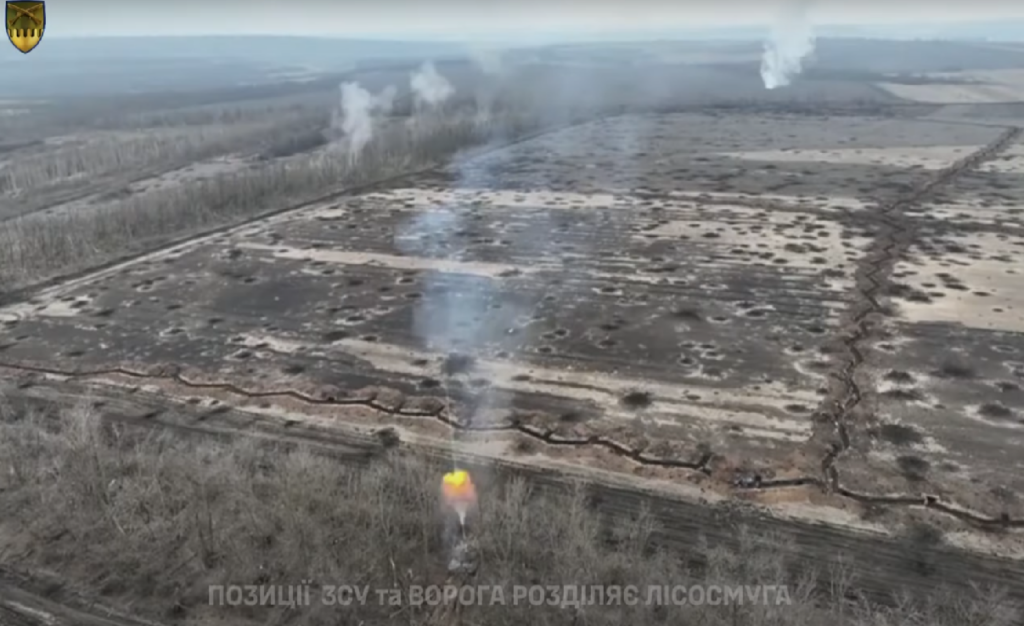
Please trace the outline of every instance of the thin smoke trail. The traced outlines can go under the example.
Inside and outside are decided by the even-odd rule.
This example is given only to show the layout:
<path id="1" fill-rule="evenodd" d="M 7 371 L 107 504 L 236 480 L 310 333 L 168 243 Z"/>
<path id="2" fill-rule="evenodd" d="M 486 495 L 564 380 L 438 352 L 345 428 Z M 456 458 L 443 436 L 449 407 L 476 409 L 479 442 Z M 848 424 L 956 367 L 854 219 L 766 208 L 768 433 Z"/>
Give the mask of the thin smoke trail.
<path id="1" fill-rule="evenodd" d="M 457 423 L 457 419 L 452 407 L 450 391 L 448 382 L 448 378 L 442 371 L 442 385 L 445 396 L 445 410 L 449 418 L 453 424 Z M 458 432 L 457 428 L 453 426 L 451 428 L 450 447 L 452 466 L 453 471 L 458 470 L 457 446 Z"/>

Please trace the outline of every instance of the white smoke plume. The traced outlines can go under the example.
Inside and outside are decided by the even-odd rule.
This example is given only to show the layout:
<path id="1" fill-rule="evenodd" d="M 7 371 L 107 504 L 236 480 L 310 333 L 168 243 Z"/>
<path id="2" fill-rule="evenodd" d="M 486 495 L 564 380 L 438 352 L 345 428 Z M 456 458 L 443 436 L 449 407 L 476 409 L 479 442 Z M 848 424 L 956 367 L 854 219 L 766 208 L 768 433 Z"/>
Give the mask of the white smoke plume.
<path id="1" fill-rule="evenodd" d="M 765 42 L 761 66 L 761 75 L 765 88 L 770 90 L 790 84 L 791 80 L 802 71 L 803 62 L 815 49 L 815 38 L 810 13 L 813 0 L 790 0 L 772 28 L 769 40 Z"/>
<path id="2" fill-rule="evenodd" d="M 476 123 L 482 126 L 487 124 L 491 119 L 497 95 L 497 80 L 504 70 L 503 61 L 503 51 L 496 48 L 471 47 L 468 51 L 468 55 L 472 62 L 484 75 L 484 80 L 480 80 L 474 95 L 476 107 Z"/>
<path id="3" fill-rule="evenodd" d="M 391 113 L 393 109 L 397 93 L 397 89 L 393 85 L 389 85 L 378 94 L 375 99 L 376 110 L 380 113 L 386 115 Z"/>
<path id="4" fill-rule="evenodd" d="M 395 89 L 392 85 L 384 89 L 379 95 L 375 96 L 356 82 L 346 82 L 340 86 L 340 109 L 335 111 L 331 125 L 333 130 L 339 131 L 347 146 L 351 158 L 356 160 L 372 139 L 377 116 L 391 112 L 395 97 Z"/>
<path id="5" fill-rule="evenodd" d="M 423 64 L 419 70 L 411 76 L 410 83 L 414 98 L 418 108 L 437 108 L 455 94 L 455 89 L 445 77 L 438 73 L 433 63 L 428 61 Z"/>
<path id="6" fill-rule="evenodd" d="M 502 70 L 503 57 L 502 50 L 495 48 L 489 48 L 474 46 L 469 48 L 469 57 L 473 62 L 484 74 L 493 76 L 500 74 Z"/>

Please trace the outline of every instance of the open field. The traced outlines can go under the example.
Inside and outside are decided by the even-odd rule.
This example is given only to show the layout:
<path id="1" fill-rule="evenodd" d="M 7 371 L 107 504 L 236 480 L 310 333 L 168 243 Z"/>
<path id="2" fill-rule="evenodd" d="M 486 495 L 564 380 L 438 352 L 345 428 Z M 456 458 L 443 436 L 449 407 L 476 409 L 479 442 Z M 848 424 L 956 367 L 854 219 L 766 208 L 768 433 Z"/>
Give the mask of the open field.
<path id="1" fill-rule="evenodd" d="M 972 71 L 932 74 L 927 77 L 938 79 L 953 79 L 965 81 L 961 84 L 910 84 L 880 83 L 881 87 L 898 97 L 919 102 L 947 104 L 1002 103 L 1024 101 L 1024 69 L 1005 69 L 1004 70 Z"/>
<path id="2" fill-rule="evenodd" d="M 1024 520 L 1016 462 L 1014 419 L 951 421 L 974 401 L 944 398 L 949 428 L 913 420 L 915 402 L 878 384 L 880 402 L 900 402 L 895 415 L 873 412 L 871 424 L 851 423 L 851 448 L 836 461 L 838 488 L 822 492 L 820 466 L 832 453 L 835 392 L 827 376 L 844 367 L 844 347 L 836 342 L 864 288 L 860 273 L 878 257 L 885 234 L 872 216 L 908 202 L 934 176 L 955 176 L 958 157 L 1001 153 L 1007 133 L 997 129 L 921 123 L 917 140 L 905 129 L 906 142 L 943 145 L 946 164 L 937 172 L 885 163 L 776 162 L 772 168 L 744 169 L 726 147 L 759 151 L 779 144 L 834 149 L 851 141 L 874 152 L 901 139 L 885 124 L 847 120 L 842 137 L 816 120 L 707 119 L 687 114 L 615 118 L 560 131 L 377 191 L 316 205 L 181 245 L 42 291 L 28 302 L 3 308 L 5 367 L 68 376 L 115 388 L 144 385 L 179 400 L 201 395 L 244 409 L 367 433 L 388 425 L 405 441 L 440 447 L 451 437 L 453 420 L 462 449 L 487 456 L 521 459 L 553 468 L 573 466 L 623 473 L 638 487 L 662 485 L 684 498 L 707 502 L 739 497 L 777 515 L 890 534 L 925 519 L 951 540 L 1005 558 L 1024 558 L 1024 545 L 1014 528 Z M 248 399 L 246 394 L 290 391 L 321 399 L 361 399 L 383 408 L 342 418 L 334 409 L 283 396 Z M 867 365 L 905 348 L 896 335 L 926 330 L 928 315 L 898 308 L 909 323 L 885 321 L 890 348 L 879 347 Z M 896 377 L 910 366 L 893 363 L 872 376 L 864 365 L 856 376 Z M 947 332 L 931 353 L 938 369 L 952 344 Z M 1004 330 L 1012 333 L 1021 313 L 1004 302 Z M 1023 407 L 1010 388 L 1002 401 L 1011 417 Z M 900 215 L 913 229 L 929 227 L 924 218 Z M 1009 240 L 1001 253 L 1013 267 L 1018 255 Z M 915 301 L 941 316 L 943 302 Z M 885 206 L 864 201 L 871 184 Z M 445 409 L 445 389 L 457 400 L 451 414 Z M 1013 299 L 1006 283 L 993 296 Z M 977 526 L 1005 529 L 995 536 Z M 1012 335 L 1000 341 L 1014 352 Z"/>
<path id="3" fill-rule="evenodd" d="M 503 106 L 481 122 L 472 95 L 426 121 L 397 106 L 358 159 L 350 158 L 325 128 L 332 116 L 321 94 L 257 104 L 132 110 L 142 125 L 56 132 L 0 155 L 0 383 L 2 444 L 17 452 L 0 487 L 0 506 L 24 507 L 21 519 L 48 519 L 45 531 L 0 524 L 0 592 L 16 589 L 22 605 L 55 614 L 79 605 L 13 573 L 60 567 L 81 593 L 126 608 L 138 597 L 169 598 L 123 615 L 60 618 L 126 626 L 138 617 L 176 623 L 217 617 L 196 593 L 207 582 L 357 575 L 384 586 L 405 568 L 430 581 L 446 575 L 433 517 L 436 463 L 453 454 L 483 479 L 480 527 L 483 556 L 506 550 L 475 581 L 573 575 L 539 567 L 535 548 L 509 546 L 565 544 L 565 568 L 607 561 L 616 579 L 745 577 L 749 572 L 717 569 L 708 543 L 744 562 L 758 552 L 734 539 L 738 525 L 780 538 L 784 555 L 770 555 L 772 580 L 794 580 L 811 569 L 843 569 L 858 581 L 838 594 L 826 575 L 797 612 L 683 617 L 712 624 L 816 624 L 857 607 L 848 624 L 970 623 L 927 602 L 965 583 L 1004 588 L 1012 605 L 1024 595 L 1024 299 L 1017 288 L 1024 265 L 1024 112 L 1013 103 L 914 95 L 904 88 L 971 89 L 972 85 L 910 81 L 909 72 L 935 72 L 923 54 L 914 68 L 820 68 L 790 89 L 764 93 L 747 61 L 648 63 L 641 77 L 599 59 L 586 68 L 521 62 L 487 93 Z M 506 503 L 509 472 L 544 488 L 540 503 Z M 341 571 L 331 554 L 345 541 L 386 547 Z M 574 481 L 586 482 L 586 500 L 553 514 Z M 465 616 L 465 623 L 519 623 L 510 614 Z M 603 532 L 645 537 L 624 553 Z M 271 537 L 264 551 L 233 544 L 232 537 Z M 601 618 L 657 623 L 667 617 L 639 612 Z M 459 616 L 416 615 L 409 623 L 455 623 Z M 649 530 L 629 525 L 643 507 L 652 508 Z M 279 498 L 309 515 L 295 517 L 267 504 Z M 995 613 L 969 618 L 988 626 L 1014 623 Z M 993 56 L 975 72 L 1009 75 Z M 179 485 L 170 500 L 155 499 L 154 485 Z M 81 516 L 53 507 L 77 494 Z M 528 76 L 551 88 L 513 92 Z M 68 552 L 72 541 L 96 546 L 84 557 Z M 290 553 L 317 555 L 310 573 Z M 595 532 L 567 538 L 585 517 Z M 28 624 L 43 618 L 0 604 Z M 899 592 L 914 597 L 913 610 L 892 600 Z M 156 557 L 117 545 L 155 546 Z M 881 70 L 903 77 L 879 88 Z M 197 450 L 162 432 L 198 439 Z M 350 508 L 356 517 L 329 531 Z M 385 534 L 359 537 L 356 526 Z"/>

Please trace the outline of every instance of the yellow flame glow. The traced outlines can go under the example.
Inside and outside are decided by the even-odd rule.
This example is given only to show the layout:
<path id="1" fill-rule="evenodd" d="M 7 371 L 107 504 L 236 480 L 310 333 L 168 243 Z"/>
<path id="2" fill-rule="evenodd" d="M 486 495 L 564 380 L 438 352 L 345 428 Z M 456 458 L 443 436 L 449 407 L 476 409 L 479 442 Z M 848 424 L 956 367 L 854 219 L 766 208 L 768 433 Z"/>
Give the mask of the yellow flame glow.
<path id="1" fill-rule="evenodd" d="M 471 508 L 475 506 L 477 497 L 476 490 L 469 473 L 464 470 L 455 470 L 445 474 L 442 480 L 442 496 L 447 506 L 458 514 L 460 523 L 465 523 L 466 517 Z"/>
<path id="2" fill-rule="evenodd" d="M 470 478 L 468 472 L 464 470 L 455 470 L 444 475 L 443 480 L 444 485 L 458 488 L 470 482 Z"/>

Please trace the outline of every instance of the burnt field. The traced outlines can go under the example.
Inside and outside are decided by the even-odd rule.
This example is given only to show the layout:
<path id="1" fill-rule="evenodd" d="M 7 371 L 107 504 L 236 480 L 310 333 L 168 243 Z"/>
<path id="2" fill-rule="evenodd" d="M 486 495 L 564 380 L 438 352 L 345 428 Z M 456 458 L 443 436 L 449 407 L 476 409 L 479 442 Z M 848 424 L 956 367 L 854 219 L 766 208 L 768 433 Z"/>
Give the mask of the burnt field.
<path id="1" fill-rule="evenodd" d="M 762 575 L 790 581 L 822 568 L 848 568 L 858 581 L 807 593 L 806 613 L 733 618 L 741 624 L 816 623 L 859 604 L 866 624 L 905 623 L 909 616 L 871 613 L 901 592 L 920 599 L 964 583 L 1005 588 L 1019 602 L 1024 540 L 1024 295 L 1024 144 L 1014 71 L 996 63 L 992 89 L 938 75 L 926 64 L 880 76 L 849 68 L 818 68 L 790 88 L 765 93 L 745 60 L 688 66 L 632 78 L 628 70 L 593 67 L 568 71 L 524 61 L 479 93 L 422 115 L 403 91 L 358 159 L 337 140 L 337 89 L 225 105 L 162 109 L 125 96 L 128 124 L 106 119 L 72 133 L 67 120 L 0 157 L 0 443 L 12 451 L 0 499 L 26 518 L 0 524 L 1 588 L 53 618 L 134 625 L 133 617 L 69 613 L 81 600 L 12 574 L 61 563 L 86 597 L 98 596 L 170 623 L 212 616 L 199 583 L 313 576 L 294 562 L 301 553 L 318 578 L 359 576 L 391 586 L 396 568 L 447 581 L 434 527 L 410 512 L 436 517 L 436 502 L 421 493 L 441 467 L 408 460 L 466 464 L 481 480 L 481 506 L 500 546 L 510 518 L 528 541 L 585 551 L 608 577 L 683 577 L 679 562 L 647 567 L 652 544 L 676 548 L 688 565 L 746 582 L 743 566 L 723 574 L 707 544 L 746 554 L 739 527 L 780 539 Z M 501 554 L 476 581 L 576 574 L 544 569 L 533 547 L 518 555 Z M 526 500 L 511 502 L 506 469 L 556 500 L 535 507 L 563 539 L 530 535 Z M 361 554 L 342 572 L 340 547 L 353 543 L 391 546 L 379 555 Z M 586 498 L 556 516 L 566 486 L 585 483 Z M 595 510 L 613 523 L 590 535 L 572 533 Z M 477 81 L 443 65 L 461 97 Z M 343 460 L 344 471 L 303 456 L 307 449 Z M 455 623 L 457 617 L 418 615 L 410 623 Z M 362 80 L 379 88 L 407 67 Z M 656 624 L 664 615 L 608 616 Z M 946 624 L 933 612 L 913 614 L 920 623 Z M 547 87 L 517 92 L 526 75 Z M 969 623 L 964 614 L 942 610 L 947 623 Z M 26 624 L 39 617 L 0 603 Z M 91 567 L 116 562 L 92 582 Z M 641 543 L 605 537 L 641 533 Z M 601 552 L 627 543 L 638 553 Z M 363 537 L 360 523 L 384 534 Z M 82 541 L 94 547 L 71 559 Z"/>

